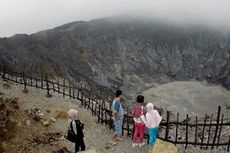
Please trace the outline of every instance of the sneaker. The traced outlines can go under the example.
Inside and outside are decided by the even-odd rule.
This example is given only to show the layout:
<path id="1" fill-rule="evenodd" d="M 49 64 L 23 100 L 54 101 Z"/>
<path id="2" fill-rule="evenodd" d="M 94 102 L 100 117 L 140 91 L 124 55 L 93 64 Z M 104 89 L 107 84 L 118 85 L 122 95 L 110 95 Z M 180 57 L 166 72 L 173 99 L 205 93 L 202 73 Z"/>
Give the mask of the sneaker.
<path id="1" fill-rule="evenodd" d="M 139 145 L 137 143 L 133 143 L 132 146 L 134 148 Z"/>
<path id="2" fill-rule="evenodd" d="M 139 147 L 143 147 L 145 144 L 146 143 L 141 143 L 140 142 Z"/>

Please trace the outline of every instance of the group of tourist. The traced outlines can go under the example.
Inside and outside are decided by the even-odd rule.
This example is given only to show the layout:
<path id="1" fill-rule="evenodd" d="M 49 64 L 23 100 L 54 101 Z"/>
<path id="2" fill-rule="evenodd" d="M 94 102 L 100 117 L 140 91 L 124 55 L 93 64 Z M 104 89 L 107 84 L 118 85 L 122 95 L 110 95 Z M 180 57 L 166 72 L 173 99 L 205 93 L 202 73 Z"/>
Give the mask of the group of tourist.
<path id="1" fill-rule="evenodd" d="M 140 95 L 136 97 L 136 101 L 131 108 L 131 114 L 133 118 L 134 122 L 134 129 L 132 141 L 132 147 L 140 146 L 141 147 L 145 145 L 144 140 L 143 142 L 145 130 L 147 129 L 148 130 L 149 138 L 149 142 L 148 142 L 150 147 L 153 147 L 156 140 L 158 128 L 160 123 L 162 119 L 158 112 L 154 108 L 153 104 L 151 103 L 147 103 L 147 105 L 144 101 L 144 96 Z M 114 98 L 112 106 L 113 116 L 113 121 L 114 127 L 115 129 L 114 134 L 112 139 L 114 144 L 117 144 L 118 142 L 123 140 L 122 133 L 122 128 L 124 116 L 124 111 L 121 102 L 123 98 L 121 90 L 117 90 L 115 100 Z M 78 111 L 73 109 L 68 110 L 68 115 L 71 120 L 71 122 L 69 127 L 72 132 L 74 136 L 73 141 L 72 140 L 70 141 L 75 142 L 75 152 L 82 151 L 86 150 L 85 149 L 85 145 L 83 137 L 84 137 L 83 131 L 84 125 L 79 119 L 77 113 L 78 115 Z M 139 134 L 139 143 L 137 143 L 137 138 Z M 69 130 L 68 133 L 69 135 Z"/>
<path id="2" fill-rule="evenodd" d="M 138 95 L 136 100 L 131 109 L 131 114 L 133 118 L 134 122 L 134 132 L 133 136 L 132 143 L 133 148 L 137 146 L 143 147 L 145 144 L 143 141 L 145 130 L 146 127 L 148 130 L 149 138 L 149 142 L 148 142 L 150 147 L 154 147 L 153 146 L 156 140 L 158 128 L 160 123 L 162 119 L 157 110 L 155 110 L 153 104 L 151 103 L 145 104 L 144 101 L 144 96 L 140 95 Z M 113 122 L 115 127 L 115 131 L 113 137 L 113 141 L 116 142 L 123 140 L 122 135 L 122 127 L 124 115 L 124 113 L 121 102 L 122 98 L 123 98 L 121 90 L 117 90 L 116 93 L 116 97 L 113 101 L 112 109 L 113 113 Z M 139 145 L 137 142 L 137 137 L 139 133 L 140 138 Z"/>

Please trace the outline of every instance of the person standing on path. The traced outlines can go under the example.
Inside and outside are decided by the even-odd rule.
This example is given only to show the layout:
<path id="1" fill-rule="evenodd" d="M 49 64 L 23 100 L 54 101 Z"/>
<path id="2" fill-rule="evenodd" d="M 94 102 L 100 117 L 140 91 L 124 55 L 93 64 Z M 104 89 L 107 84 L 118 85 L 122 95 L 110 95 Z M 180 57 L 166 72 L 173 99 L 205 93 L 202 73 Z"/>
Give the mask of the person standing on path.
<path id="1" fill-rule="evenodd" d="M 122 97 L 123 99 L 122 92 L 121 90 L 117 90 L 116 93 L 116 97 L 113 101 L 112 106 L 113 116 L 112 120 L 113 118 L 113 122 L 115 129 L 115 131 L 113 136 L 113 140 L 114 142 L 118 142 L 119 140 L 123 140 L 122 135 L 122 127 L 123 123 L 124 113 L 121 103 Z"/>
<path id="2" fill-rule="evenodd" d="M 84 125 L 78 118 L 78 111 L 74 109 L 70 109 L 68 112 L 68 115 L 71 120 L 70 125 L 70 127 L 73 131 L 75 135 L 75 153 L 80 152 L 78 151 L 83 151 L 85 150 L 84 135 L 83 133 Z"/>
<path id="3" fill-rule="evenodd" d="M 137 97 L 136 103 L 132 106 L 131 113 L 135 123 L 134 124 L 134 133 L 132 141 L 132 144 L 133 148 L 137 146 L 138 144 L 136 143 L 138 134 L 140 135 L 140 141 L 139 146 L 141 147 L 145 145 L 145 143 L 143 141 L 145 129 L 145 125 L 143 121 L 144 120 L 144 116 L 146 112 L 146 107 L 144 105 L 144 96 L 140 95 L 138 96 Z"/>
<path id="4" fill-rule="evenodd" d="M 146 106 L 147 110 L 146 117 L 144 121 L 144 122 L 146 126 L 149 130 L 149 143 L 150 147 L 153 147 L 155 143 L 157 136 L 157 134 L 160 122 L 161 122 L 162 118 L 159 114 L 157 110 L 154 110 L 154 107 L 152 103 L 148 103 Z"/>

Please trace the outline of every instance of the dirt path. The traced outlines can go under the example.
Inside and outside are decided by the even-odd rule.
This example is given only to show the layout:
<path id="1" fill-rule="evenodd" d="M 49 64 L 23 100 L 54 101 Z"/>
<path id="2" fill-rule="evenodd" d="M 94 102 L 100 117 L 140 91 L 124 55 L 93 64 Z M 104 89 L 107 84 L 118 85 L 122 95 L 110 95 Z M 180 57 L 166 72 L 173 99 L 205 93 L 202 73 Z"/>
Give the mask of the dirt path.
<path id="1" fill-rule="evenodd" d="M 24 152 L 45 153 L 51 152 L 60 148 L 67 146 L 68 150 L 73 152 L 74 148 L 74 145 L 66 140 L 62 137 L 57 140 L 57 142 L 52 143 L 35 145 L 31 144 L 31 139 L 37 136 L 43 136 L 48 133 L 59 132 L 64 135 L 66 133 L 69 122 L 65 115 L 59 115 L 66 112 L 71 108 L 78 109 L 81 120 L 85 123 L 85 142 L 88 150 L 92 152 L 105 153 L 113 152 L 114 153 L 131 153 L 148 152 L 148 147 L 146 146 L 142 148 L 136 147 L 138 148 L 133 149 L 131 145 L 131 137 L 126 137 L 124 141 L 120 142 L 117 146 L 112 146 L 111 142 L 111 138 L 113 131 L 103 125 L 97 123 L 97 119 L 91 116 L 90 112 L 80 106 L 80 102 L 75 100 L 71 100 L 68 98 L 64 98 L 59 95 L 54 95 L 50 98 L 46 97 L 46 92 L 38 89 L 33 88 L 29 88 L 29 93 L 23 93 L 22 91 L 23 87 L 20 85 L 10 84 L 10 88 L 6 89 L 1 86 L 0 91 L 5 94 L 4 97 L 10 98 L 14 97 L 18 98 L 19 111 L 15 117 L 11 118 L 12 120 L 17 122 L 15 130 L 15 137 L 8 142 L 4 142 L 4 146 L 6 150 L 6 153 Z M 39 108 L 46 118 L 54 118 L 58 116 L 56 115 L 63 116 L 57 118 L 56 122 L 52 123 L 47 127 L 42 125 L 42 123 L 31 120 L 26 112 L 32 108 Z M 31 121 L 31 125 L 27 125 L 25 122 L 29 120 Z"/>
<path id="2" fill-rule="evenodd" d="M 71 100 L 68 98 L 63 98 L 62 96 L 55 94 L 50 98 L 46 97 L 46 92 L 38 89 L 33 88 L 29 88 L 29 93 L 22 93 L 23 88 L 21 85 L 11 84 L 9 89 L 3 88 L 0 82 L 0 92 L 5 94 L 4 97 L 9 98 L 17 97 L 18 99 L 19 111 L 10 119 L 17 123 L 14 129 L 14 137 L 8 141 L 2 143 L 6 153 L 51 153 L 66 146 L 71 152 L 74 152 L 74 144 L 70 143 L 62 136 L 55 140 L 51 142 L 36 144 L 31 143 L 31 140 L 36 137 L 41 138 L 45 137 L 48 132 L 49 134 L 56 133 L 60 133 L 61 135 L 65 135 L 69 124 L 68 118 L 67 118 L 65 113 L 71 108 L 77 109 L 79 111 L 79 115 L 81 119 L 85 124 L 85 128 L 84 133 L 85 133 L 86 153 L 156 153 L 178 153 L 176 152 L 185 153 L 206 153 L 211 152 L 213 153 L 217 151 L 203 150 L 199 150 L 199 148 L 194 148 L 190 147 L 186 152 L 180 145 L 176 147 L 168 142 L 158 141 L 154 150 L 150 150 L 147 146 L 141 148 L 137 147 L 133 149 L 131 143 L 131 137 L 126 137 L 124 141 L 120 142 L 117 146 L 112 146 L 111 139 L 113 131 L 103 125 L 97 123 L 97 119 L 91 115 L 89 111 L 85 109 L 80 106 L 80 102 L 75 100 Z M 29 110 L 32 108 L 39 108 L 44 115 L 45 118 L 56 118 L 57 120 L 49 125 L 50 126 L 45 126 L 40 122 L 33 121 L 27 114 L 27 110 Z M 27 126 L 26 121 L 30 120 L 31 124 Z M 225 151 L 218 150 L 218 152 L 224 153 Z"/>

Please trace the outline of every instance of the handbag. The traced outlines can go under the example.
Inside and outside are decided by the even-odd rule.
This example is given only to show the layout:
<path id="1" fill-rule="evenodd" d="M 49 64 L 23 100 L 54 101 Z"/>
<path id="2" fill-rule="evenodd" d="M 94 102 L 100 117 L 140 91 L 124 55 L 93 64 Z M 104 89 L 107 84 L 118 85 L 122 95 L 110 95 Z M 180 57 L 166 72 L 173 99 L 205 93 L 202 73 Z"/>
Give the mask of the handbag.
<path id="1" fill-rule="evenodd" d="M 69 141 L 74 143 L 76 140 L 76 136 L 73 130 L 72 124 L 72 120 L 71 122 L 70 124 L 70 128 L 68 128 L 68 130 L 66 139 L 69 140 Z"/>

